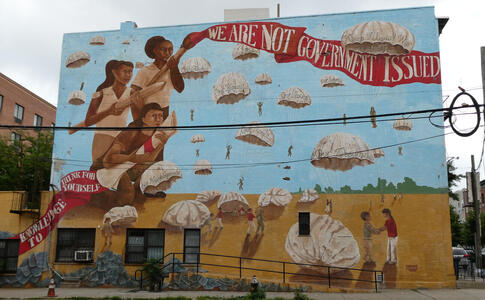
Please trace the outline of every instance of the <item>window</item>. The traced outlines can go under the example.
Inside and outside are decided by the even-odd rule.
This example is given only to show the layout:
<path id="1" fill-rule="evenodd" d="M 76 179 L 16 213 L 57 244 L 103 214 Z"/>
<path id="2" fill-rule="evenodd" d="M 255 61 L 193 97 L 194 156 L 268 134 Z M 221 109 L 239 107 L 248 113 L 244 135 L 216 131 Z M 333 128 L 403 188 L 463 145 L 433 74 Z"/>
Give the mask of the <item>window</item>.
<path id="1" fill-rule="evenodd" d="M 0 112 L 2 110 L 3 104 L 3 95 L 0 94 Z"/>
<path id="2" fill-rule="evenodd" d="M 309 235 L 310 233 L 310 213 L 308 212 L 299 212 L 299 221 L 298 219 L 299 227 L 299 235 Z"/>
<path id="3" fill-rule="evenodd" d="M 196 263 L 199 261 L 200 243 L 200 229 L 185 229 L 184 232 L 184 263 Z"/>
<path id="4" fill-rule="evenodd" d="M 57 241 L 56 256 L 56 262 L 73 262 L 92 261 L 92 259 L 75 260 L 75 256 L 77 251 L 85 251 L 82 253 L 86 253 L 86 251 L 90 251 L 94 252 L 94 248 L 96 231 L 95 229 L 73 229 L 60 228 L 58 231 Z M 79 254 L 78 257 L 82 257 Z M 92 255 L 89 256 L 92 258 Z"/>
<path id="5" fill-rule="evenodd" d="M 40 116 L 36 114 L 34 114 L 34 126 L 42 126 L 43 118 Z"/>
<path id="6" fill-rule="evenodd" d="M 23 119 L 24 111 L 24 107 L 18 104 L 15 105 L 14 113 L 14 117 L 16 122 L 21 123 Z"/>
<path id="7" fill-rule="evenodd" d="M 14 132 L 12 132 L 11 135 L 11 142 L 16 142 L 14 141 L 20 142 L 21 140 L 21 135 Z"/>
<path id="8" fill-rule="evenodd" d="M 127 229 L 127 237 L 126 248 L 125 263 L 141 264 L 152 258 L 157 259 L 162 259 L 164 255 L 164 249 L 165 231 L 162 229 Z"/>
<path id="9" fill-rule="evenodd" d="M 0 273 L 16 273 L 17 271 L 18 256 L 19 246 L 19 239 L 0 239 Z"/>

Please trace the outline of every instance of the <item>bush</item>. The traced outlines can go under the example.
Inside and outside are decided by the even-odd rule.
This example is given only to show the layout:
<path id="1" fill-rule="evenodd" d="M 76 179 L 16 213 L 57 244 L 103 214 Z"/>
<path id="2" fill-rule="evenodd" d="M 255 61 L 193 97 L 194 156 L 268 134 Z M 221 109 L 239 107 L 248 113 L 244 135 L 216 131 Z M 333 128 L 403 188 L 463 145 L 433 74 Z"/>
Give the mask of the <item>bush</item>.
<path id="1" fill-rule="evenodd" d="M 294 298 L 292 299 L 297 300 L 308 300 L 310 299 L 307 295 L 303 294 L 302 290 L 297 288 L 297 289 L 294 290 Z"/>
<path id="2" fill-rule="evenodd" d="M 247 297 L 247 298 L 251 300 L 266 299 L 266 295 L 264 290 L 260 288 L 257 288 L 256 290 L 249 293 Z"/>
<path id="3" fill-rule="evenodd" d="M 150 286 L 150 291 L 155 291 L 155 286 L 158 286 L 162 279 L 162 272 L 160 268 L 159 261 L 156 259 L 152 258 L 145 262 L 143 270 L 146 274 L 146 278 Z M 161 289 L 160 285 L 159 288 Z"/>

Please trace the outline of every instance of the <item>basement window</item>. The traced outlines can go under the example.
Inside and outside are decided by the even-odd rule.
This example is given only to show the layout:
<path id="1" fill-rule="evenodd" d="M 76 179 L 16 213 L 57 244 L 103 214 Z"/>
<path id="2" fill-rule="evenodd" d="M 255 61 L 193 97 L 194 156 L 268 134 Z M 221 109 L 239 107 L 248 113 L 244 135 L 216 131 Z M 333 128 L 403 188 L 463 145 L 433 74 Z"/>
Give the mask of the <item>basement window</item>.
<path id="1" fill-rule="evenodd" d="M 19 248 L 19 239 L 0 239 L 0 273 L 16 273 L 17 271 L 18 256 Z"/>
<path id="2" fill-rule="evenodd" d="M 200 244 L 200 229 L 185 229 L 184 232 L 184 263 L 194 264 L 199 262 Z"/>
<path id="3" fill-rule="evenodd" d="M 56 262 L 77 262 L 81 263 L 92 262 L 95 242 L 96 230 L 88 228 L 59 228 L 57 237 L 56 258 Z"/>
<path id="4" fill-rule="evenodd" d="M 164 249 L 165 231 L 162 229 L 127 229 L 127 236 L 126 249 L 125 262 L 129 264 L 142 264 L 151 259 L 163 259 L 164 253 Z"/>

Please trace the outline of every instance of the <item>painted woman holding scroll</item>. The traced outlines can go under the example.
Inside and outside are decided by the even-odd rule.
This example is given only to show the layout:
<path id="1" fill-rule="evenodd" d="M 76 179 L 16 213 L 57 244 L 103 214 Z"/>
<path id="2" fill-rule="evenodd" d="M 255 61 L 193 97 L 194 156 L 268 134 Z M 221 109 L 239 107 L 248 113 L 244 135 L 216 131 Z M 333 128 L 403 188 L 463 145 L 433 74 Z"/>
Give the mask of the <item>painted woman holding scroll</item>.
<path id="1" fill-rule="evenodd" d="M 122 100 L 129 98 L 132 90 L 127 85 L 132 78 L 133 66 L 132 62 L 114 60 L 110 60 L 105 66 L 106 80 L 96 89 L 85 117 L 84 126 L 96 125 L 98 127 L 127 127 L 128 106 L 123 107 L 116 104 Z M 97 130 L 94 135 L 92 146 L 92 160 L 93 162 L 92 169 L 98 169 L 100 166 L 100 159 L 106 152 L 120 131 L 114 130 Z"/>

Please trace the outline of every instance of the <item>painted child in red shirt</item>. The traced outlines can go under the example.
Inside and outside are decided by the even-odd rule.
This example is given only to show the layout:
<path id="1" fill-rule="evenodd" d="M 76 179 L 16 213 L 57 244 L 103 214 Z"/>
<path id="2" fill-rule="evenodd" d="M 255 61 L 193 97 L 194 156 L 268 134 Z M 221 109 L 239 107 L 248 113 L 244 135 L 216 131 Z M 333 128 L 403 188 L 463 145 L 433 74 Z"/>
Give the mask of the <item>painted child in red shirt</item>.
<path id="1" fill-rule="evenodd" d="M 253 213 L 251 208 L 249 208 L 247 212 L 248 224 L 248 228 L 247 235 L 250 235 L 251 227 L 256 234 L 257 229 L 255 224 L 254 221 L 255 215 Z"/>
<path id="2" fill-rule="evenodd" d="M 217 214 L 217 218 L 218 224 L 216 224 L 215 228 L 216 230 L 219 226 L 222 230 L 223 229 L 222 216 L 223 215 L 222 208 L 219 208 L 219 210 Z"/>
<path id="3" fill-rule="evenodd" d="M 395 221 L 391 214 L 390 209 L 386 208 L 382 210 L 382 212 L 386 220 L 383 228 L 382 226 L 380 230 L 387 230 L 388 235 L 387 254 L 387 258 L 386 263 L 391 264 L 397 264 L 397 245 L 398 239 L 397 226 Z"/>

